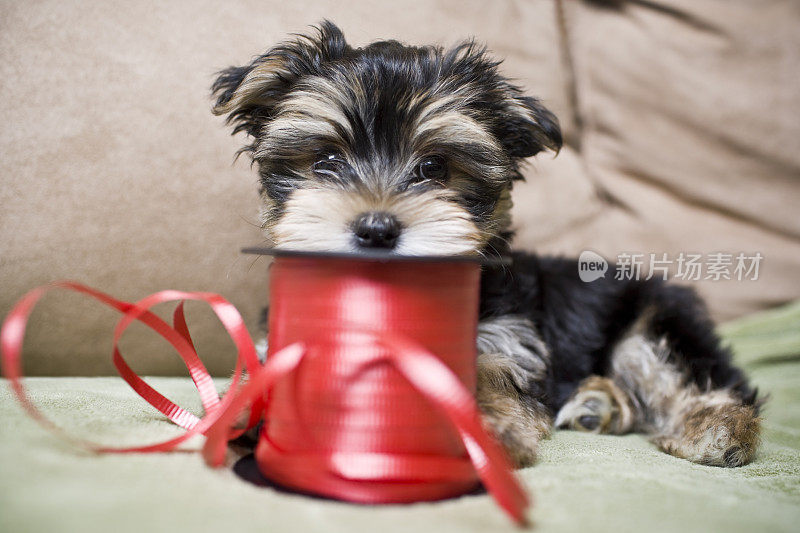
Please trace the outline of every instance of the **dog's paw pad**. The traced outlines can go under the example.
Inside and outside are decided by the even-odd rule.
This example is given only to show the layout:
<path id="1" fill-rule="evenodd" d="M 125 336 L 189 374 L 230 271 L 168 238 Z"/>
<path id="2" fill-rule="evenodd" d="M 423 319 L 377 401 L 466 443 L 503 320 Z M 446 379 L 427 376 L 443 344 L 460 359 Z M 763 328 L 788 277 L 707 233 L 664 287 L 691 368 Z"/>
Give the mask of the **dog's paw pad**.
<path id="1" fill-rule="evenodd" d="M 584 429 L 588 431 L 593 431 L 599 427 L 602 421 L 600 416 L 596 415 L 582 415 L 575 421 L 577 426 Z"/>

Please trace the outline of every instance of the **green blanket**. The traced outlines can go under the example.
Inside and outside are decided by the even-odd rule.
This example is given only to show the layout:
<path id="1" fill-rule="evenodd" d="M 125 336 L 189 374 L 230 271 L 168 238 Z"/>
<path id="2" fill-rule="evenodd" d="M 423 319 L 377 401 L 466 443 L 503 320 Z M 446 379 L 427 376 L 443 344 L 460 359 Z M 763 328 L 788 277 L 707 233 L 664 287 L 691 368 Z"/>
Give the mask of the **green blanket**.
<path id="1" fill-rule="evenodd" d="M 81 452 L 43 431 L 22 412 L 4 383 L 0 392 L 0 532 L 39 531 L 237 531 L 281 532 L 422 531 L 449 532 L 515 530 L 488 495 L 471 495 L 443 502 L 406 505 L 363 506 L 293 495 L 244 483 L 228 469 L 210 470 L 196 453 L 97 455 Z M 772 397 L 766 407 L 764 443 L 755 462 L 742 468 L 730 469 L 700 466 L 660 453 L 640 435 L 598 436 L 560 430 L 543 444 L 538 464 L 519 473 L 536 501 L 530 515 L 535 531 L 747 531 L 799 531 L 800 523 L 800 308 L 797 304 L 720 327 L 755 383 Z M 116 378 L 35 378 L 27 381 L 33 399 L 55 420 L 79 434 L 117 445 L 150 442 L 180 433 Z M 152 378 L 148 381 L 179 403 L 201 410 L 188 378 Z M 193 441 L 185 448 L 197 450 L 200 441 Z"/>

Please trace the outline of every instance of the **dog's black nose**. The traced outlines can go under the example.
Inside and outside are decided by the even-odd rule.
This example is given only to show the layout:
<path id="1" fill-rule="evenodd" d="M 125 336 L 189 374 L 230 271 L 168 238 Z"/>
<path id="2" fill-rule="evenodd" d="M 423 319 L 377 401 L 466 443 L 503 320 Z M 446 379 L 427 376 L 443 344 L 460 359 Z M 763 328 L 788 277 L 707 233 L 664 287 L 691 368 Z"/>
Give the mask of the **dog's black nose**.
<path id="1" fill-rule="evenodd" d="M 353 231 L 355 235 L 357 246 L 364 248 L 381 248 L 390 249 L 395 247 L 401 232 L 401 225 L 397 218 L 390 214 L 385 212 L 366 212 L 357 217 L 353 223 Z"/>

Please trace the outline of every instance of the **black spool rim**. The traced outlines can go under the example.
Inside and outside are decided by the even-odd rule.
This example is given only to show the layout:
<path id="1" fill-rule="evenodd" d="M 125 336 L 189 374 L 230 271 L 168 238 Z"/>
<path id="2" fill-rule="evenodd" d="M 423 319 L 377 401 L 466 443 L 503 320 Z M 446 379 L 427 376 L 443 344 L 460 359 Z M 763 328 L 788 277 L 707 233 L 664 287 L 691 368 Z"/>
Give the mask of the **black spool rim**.
<path id="1" fill-rule="evenodd" d="M 507 256 L 486 257 L 474 255 L 460 255 L 438 256 L 433 255 L 417 256 L 405 256 L 383 251 L 346 252 L 313 251 L 285 249 L 270 247 L 243 247 L 240 252 L 247 254 L 266 255 L 276 257 L 292 257 L 347 260 L 360 261 L 371 261 L 383 263 L 399 262 L 416 263 L 474 263 L 486 266 L 508 266 L 511 262 L 511 258 Z"/>

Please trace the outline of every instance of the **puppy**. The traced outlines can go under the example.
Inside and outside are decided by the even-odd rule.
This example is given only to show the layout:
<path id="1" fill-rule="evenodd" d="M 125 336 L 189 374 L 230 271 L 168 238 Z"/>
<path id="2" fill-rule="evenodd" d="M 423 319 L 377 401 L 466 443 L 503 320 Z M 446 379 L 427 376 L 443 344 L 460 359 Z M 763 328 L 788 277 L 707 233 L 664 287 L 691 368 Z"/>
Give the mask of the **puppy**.
<path id="1" fill-rule="evenodd" d="M 405 255 L 474 254 L 511 256 L 512 267 L 483 269 L 478 346 L 478 403 L 487 422 L 519 467 L 534 462 L 538 443 L 554 426 L 599 433 L 645 432 L 664 452 L 705 465 L 740 466 L 754 458 L 760 434 L 759 401 L 740 370 L 732 366 L 729 352 L 722 348 L 701 301 L 688 289 L 657 281 L 601 279 L 586 284 L 579 280 L 577 262 L 510 251 L 511 189 L 523 160 L 544 151 L 558 151 L 562 143 L 557 117 L 498 73 L 498 63 L 472 41 L 450 48 L 408 46 L 395 41 L 378 41 L 362 48 L 351 48 L 338 28 L 326 20 L 315 33 L 279 44 L 248 64 L 223 70 L 213 85 L 216 115 L 225 115 L 236 132 L 245 131 L 252 141 L 240 151 L 250 154 L 259 169 L 263 229 L 277 246 L 291 249 L 357 252 L 378 249 Z"/>

